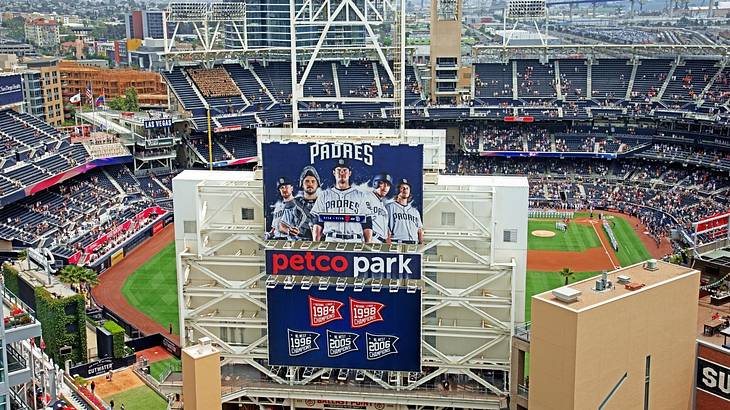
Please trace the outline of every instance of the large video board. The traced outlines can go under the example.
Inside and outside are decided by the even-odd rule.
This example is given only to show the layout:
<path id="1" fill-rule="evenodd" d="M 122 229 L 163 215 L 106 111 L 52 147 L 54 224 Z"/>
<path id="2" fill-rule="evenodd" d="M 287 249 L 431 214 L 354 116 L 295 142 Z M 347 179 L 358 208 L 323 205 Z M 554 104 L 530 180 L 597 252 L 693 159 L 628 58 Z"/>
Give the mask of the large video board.
<path id="1" fill-rule="evenodd" d="M 264 193 L 267 239 L 364 243 L 394 243 L 415 244 L 423 242 L 422 210 L 423 194 L 423 146 L 340 143 L 267 143 L 262 145 L 262 156 L 264 160 Z"/>
<path id="2" fill-rule="evenodd" d="M 421 292 L 419 288 L 411 291 L 401 288 L 396 292 L 391 292 L 386 286 L 376 292 L 370 285 L 358 290 L 351 286 L 339 290 L 333 285 L 324 290 L 314 287 L 303 290 L 300 284 L 289 288 L 280 285 L 267 289 L 269 365 L 419 372 L 421 368 Z"/>

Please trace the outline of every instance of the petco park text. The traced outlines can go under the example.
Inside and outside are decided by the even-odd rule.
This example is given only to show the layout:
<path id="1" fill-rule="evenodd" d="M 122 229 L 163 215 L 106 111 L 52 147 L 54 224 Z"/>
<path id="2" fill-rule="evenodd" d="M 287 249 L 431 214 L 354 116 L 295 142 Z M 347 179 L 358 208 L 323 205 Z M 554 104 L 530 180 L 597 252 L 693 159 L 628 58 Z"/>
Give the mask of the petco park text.
<path id="1" fill-rule="evenodd" d="M 363 278 L 386 278 L 419 279 L 421 275 L 421 254 L 391 253 L 345 252 L 315 251 L 275 250 L 266 250 L 266 273 L 273 275 L 298 275 L 350 277 Z"/>

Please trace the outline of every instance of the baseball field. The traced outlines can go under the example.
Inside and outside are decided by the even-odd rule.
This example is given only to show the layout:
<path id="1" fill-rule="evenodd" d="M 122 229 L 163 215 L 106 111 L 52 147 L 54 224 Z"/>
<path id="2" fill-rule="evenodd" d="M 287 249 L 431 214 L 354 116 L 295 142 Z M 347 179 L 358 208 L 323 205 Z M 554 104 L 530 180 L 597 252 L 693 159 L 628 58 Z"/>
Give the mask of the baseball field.
<path id="1" fill-rule="evenodd" d="M 556 227 L 556 222 L 566 222 L 553 219 L 531 219 L 528 223 L 528 261 L 526 283 L 526 320 L 531 320 L 530 298 L 535 295 L 564 285 L 565 278 L 559 272 L 566 267 L 575 273 L 568 280 L 573 283 L 599 274 L 604 270 L 611 270 L 624 266 L 628 266 L 654 257 L 658 257 L 667 253 L 668 242 L 657 246 L 644 230 L 643 226 L 635 218 L 618 214 L 606 214 L 605 218 L 612 230 L 619 245 L 617 251 L 612 248 L 608 236 L 602 226 L 602 222 L 596 217 L 592 218 L 586 213 L 579 213 L 567 223 L 567 229 L 561 230 Z"/>

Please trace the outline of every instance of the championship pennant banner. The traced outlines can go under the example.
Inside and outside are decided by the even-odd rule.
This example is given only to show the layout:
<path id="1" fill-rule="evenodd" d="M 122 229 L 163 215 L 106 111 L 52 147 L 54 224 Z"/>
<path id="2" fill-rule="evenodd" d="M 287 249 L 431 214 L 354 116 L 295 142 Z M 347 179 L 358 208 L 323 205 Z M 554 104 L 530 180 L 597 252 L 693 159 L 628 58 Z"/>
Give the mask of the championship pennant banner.
<path id="1" fill-rule="evenodd" d="M 419 372 L 421 359 L 421 293 L 419 288 L 414 294 L 403 290 L 392 293 L 385 289 L 374 293 L 369 286 L 357 292 L 350 286 L 339 292 L 332 286 L 326 290 L 313 289 L 303 290 L 297 284 L 293 289 L 285 289 L 281 286 L 267 289 L 269 364 L 273 365 Z"/>
<path id="2" fill-rule="evenodd" d="M 292 275 L 366 278 L 395 279 L 421 279 L 421 254 L 411 253 L 344 252 L 324 251 L 312 251 L 268 249 L 265 251 L 266 261 L 266 272 L 271 275 Z"/>

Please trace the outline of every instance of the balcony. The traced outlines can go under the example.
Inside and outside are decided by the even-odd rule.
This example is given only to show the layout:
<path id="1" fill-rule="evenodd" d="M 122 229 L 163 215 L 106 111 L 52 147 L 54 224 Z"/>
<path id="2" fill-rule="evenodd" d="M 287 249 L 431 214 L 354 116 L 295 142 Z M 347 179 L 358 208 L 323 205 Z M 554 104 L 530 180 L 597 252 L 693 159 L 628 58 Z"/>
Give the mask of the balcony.
<path id="1" fill-rule="evenodd" d="M 15 295 L 6 288 L 3 288 L 3 311 L 6 343 L 11 344 L 20 341 L 41 336 L 41 326 L 35 317 L 35 312 Z"/>
<path id="2" fill-rule="evenodd" d="M 19 351 L 10 345 L 6 345 L 6 349 L 8 364 L 8 384 L 10 387 L 26 383 L 31 380 L 31 372 L 26 360 Z"/>

